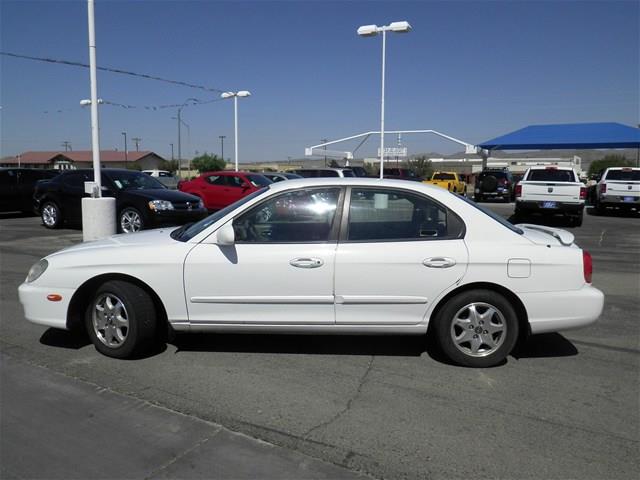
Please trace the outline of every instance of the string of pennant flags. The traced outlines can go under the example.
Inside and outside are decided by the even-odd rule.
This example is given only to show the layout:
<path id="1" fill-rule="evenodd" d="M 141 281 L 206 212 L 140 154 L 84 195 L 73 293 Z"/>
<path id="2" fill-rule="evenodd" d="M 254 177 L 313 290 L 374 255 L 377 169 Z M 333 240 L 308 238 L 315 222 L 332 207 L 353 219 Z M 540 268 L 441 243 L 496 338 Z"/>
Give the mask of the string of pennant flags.
<path id="1" fill-rule="evenodd" d="M 171 84 L 218 93 L 223 93 L 226 91 L 217 88 L 200 85 L 187 82 L 160 77 L 153 75 L 129 71 L 121 69 L 108 67 L 102 67 L 98 66 L 97 69 L 103 71 L 124 75 L 148 79 Z M 9 52 L 0 51 L 0 55 L 27 60 L 71 66 L 89 68 L 89 65 L 81 62 L 41 57 L 37 57 Z"/>

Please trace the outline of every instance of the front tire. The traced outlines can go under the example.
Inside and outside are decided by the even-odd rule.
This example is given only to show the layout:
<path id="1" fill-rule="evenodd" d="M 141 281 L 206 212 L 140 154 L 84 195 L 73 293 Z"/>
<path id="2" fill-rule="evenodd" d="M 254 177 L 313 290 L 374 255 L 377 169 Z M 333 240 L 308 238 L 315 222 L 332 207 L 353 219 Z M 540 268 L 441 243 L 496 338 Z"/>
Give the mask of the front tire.
<path id="1" fill-rule="evenodd" d="M 140 231 L 144 229 L 145 225 L 144 219 L 140 211 L 135 208 L 131 207 L 125 207 L 121 212 L 119 216 L 119 223 L 118 221 L 119 228 L 122 233 L 134 233 Z"/>
<path id="2" fill-rule="evenodd" d="M 143 353 L 151 346 L 155 338 L 157 324 L 155 307 L 148 293 L 138 286 L 129 282 L 116 280 L 105 282 L 96 292 L 95 296 L 88 306 L 85 317 L 85 326 L 91 340 L 97 350 L 104 355 L 115 358 L 128 358 Z"/>
<path id="3" fill-rule="evenodd" d="M 60 227 L 62 223 L 62 213 L 60 209 L 57 204 L 51 201 L 46 201 L 43 205 L 41 209 L 41 217 L 43 224 L 46 228 L 52 229 L 56 229 Z"/>
<path id="4" fill-rule="evenodd" d="M 512 350 L 517 340 L 519 333 L 518 319 L 514 309 L 510 302 L 503 296 L 491 290 L 472 290 L 458 294 L 451 298 L 438 313 L 435 319 L 435 332 L 439 345 L 443 352 L 450 360 L 459 365 L 471 367 L 490 367 L 501 363 Z"/>

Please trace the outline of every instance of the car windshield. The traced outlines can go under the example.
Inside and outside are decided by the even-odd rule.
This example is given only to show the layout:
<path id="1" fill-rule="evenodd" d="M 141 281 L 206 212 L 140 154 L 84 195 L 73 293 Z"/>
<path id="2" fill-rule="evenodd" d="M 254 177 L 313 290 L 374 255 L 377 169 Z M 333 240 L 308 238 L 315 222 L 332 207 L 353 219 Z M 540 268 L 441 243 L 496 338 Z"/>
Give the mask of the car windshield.
<path id="1" fill-rule="evenodd" d="M 458 198 L 466 202 L 476 208 L 496 221 L 506 227 L 512 231 L 521 235 L 525 232 L 517 227 L 501 216 L 486 208 L 478 204 L 464 196 L 458 196 Z"/>
<path id="2" fill-rule="evenodd" d="M 198 222 L 184 225 L 175 230 L 171 234 L 172 238 L 179 241 L 186 242 L 222 218 L 233 210 L 268 191 L 267 186 L 246 196 L 234 203 L 218 211 Z"/>
<path id="3" fill-rule="evenodd" d="M 118 190 L 132 190 L 155 189 L 166 189 L 166 187 L 154 178 L 146 174 L 136 171 L 119 171 L 117 172 L 105 172 L 112 181 Z"/>
<path id="4" fill-rule="evenodd" d="M 274 183 L 266 177 L 262 175 L 256 174 L 250 174 L 246 176 L 248 180 L 252 183 L 253 186 L 258 187 L 265 187 L 272 183 Z"/>
<path id="5" fill-rule="evenodd" d="M 640 169 L 623 169 L 619 170 L 611 170 L 607 173 L 606 180 L 612 180 L 635 181 L 640 181 Z"/>
<path id="6" fill-rule="evenodd" d="M 559 182 L 574 182 L 576 181 L 574 173 L 572 170 L 546 169 L 536 169 L 534 170 L 530 170 L 527 181 Z"/>
<path id="7" fill-rule="evenodd" d="M 287 173 L 282 175 L 285 175 L 287 179 L 298 179 L 303 178 L 302 176 L 295 174 L 289 173 Z"/>

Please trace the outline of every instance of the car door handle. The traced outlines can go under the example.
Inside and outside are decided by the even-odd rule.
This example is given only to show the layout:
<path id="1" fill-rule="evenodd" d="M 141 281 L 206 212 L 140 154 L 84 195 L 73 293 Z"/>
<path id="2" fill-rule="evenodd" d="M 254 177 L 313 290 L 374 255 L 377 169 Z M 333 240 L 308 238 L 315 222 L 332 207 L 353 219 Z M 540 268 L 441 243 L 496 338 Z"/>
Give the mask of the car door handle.
<path id="1" fill-rule="evenodd" d="M 422 262 L 424 266 L 432 268 L 448 268 L 456 265 L 456 260 L 446 257 L 432 257 L 426 259 Z"/>
<path id="2" fill-rule="evenodd" d="M 289 263 L 293 266 L 299 268 L 316 268 L 320 267 L 324 264 L 323 260 L 316 258 L 298 258 L 292 259 Z"/>

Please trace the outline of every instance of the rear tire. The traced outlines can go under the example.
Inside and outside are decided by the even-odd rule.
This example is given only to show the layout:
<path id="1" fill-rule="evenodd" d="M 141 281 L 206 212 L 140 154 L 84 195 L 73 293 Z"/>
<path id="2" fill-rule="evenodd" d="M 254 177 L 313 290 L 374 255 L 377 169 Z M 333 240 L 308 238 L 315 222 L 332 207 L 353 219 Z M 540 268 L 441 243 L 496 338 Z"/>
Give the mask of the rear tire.
<path id="1" fill-rule="evenodd" d="M 95 347 L 99 352 L 107 356 L 121 359 L 130 358 L 143 353 L 150 348 L 156 338 L 157 321 L 154 304 L 148 293 L 138 286 L 126 281 L 115 280 L 105 282 L 96 292 L 86 311 L 85 318 L 86 331 Z"/>
<path id="2" fill-rule="evenodd" d="M 514 308 L 506 298 L 494 291 L 477 289 L 463 292 L 451 298 L 437 314 L 434 325 L 438 343 L 443 352 L 450 360 L 459 365 L 471 367 L 492 367 L 502 362 L 515 346 L 519 333 L 519 324 Z"/>

